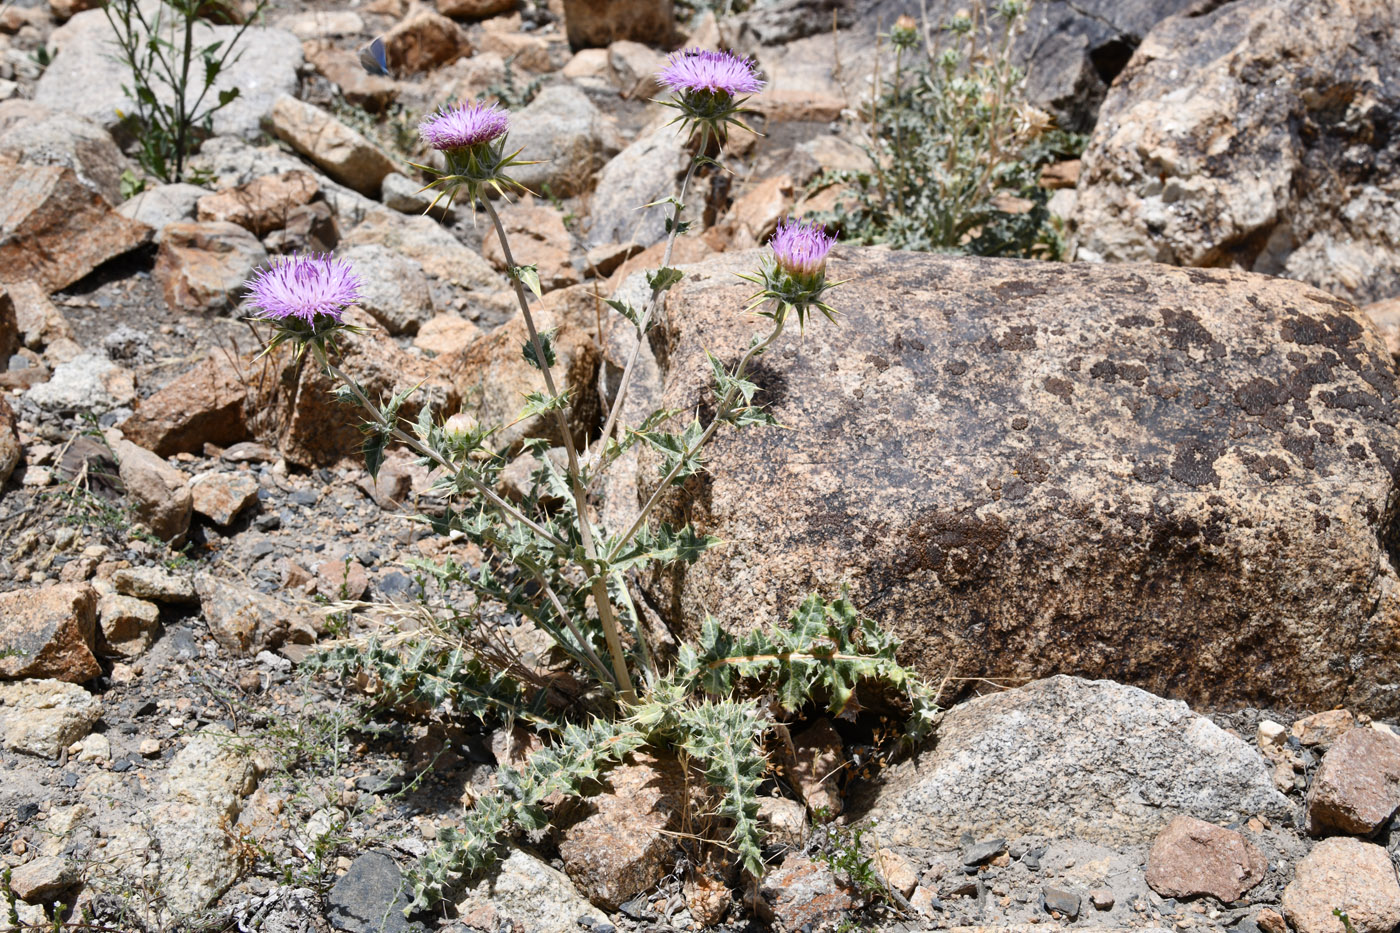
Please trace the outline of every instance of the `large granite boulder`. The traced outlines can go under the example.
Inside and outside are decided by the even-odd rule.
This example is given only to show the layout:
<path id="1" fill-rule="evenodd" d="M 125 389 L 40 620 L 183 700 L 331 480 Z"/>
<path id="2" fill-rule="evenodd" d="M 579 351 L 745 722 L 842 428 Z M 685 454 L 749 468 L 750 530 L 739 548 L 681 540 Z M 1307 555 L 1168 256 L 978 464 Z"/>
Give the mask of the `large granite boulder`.
<path id="1" fill-rule="evenodd" d="M 1079 258 L 1118 260 L 1147 259 L 1193 266 L 1229 266 L 1299 279 L 1360 304 L 1400 294 L 1400 136 L 1391 131 L 1400 115 L 1400 78 L 1392 38 L 1400 28 L 1400 7 L 1391 0 L 1238 0 L 1197 16 L 1183 15 L 1163 21 L 1148 35 L 1107 96 L 1084 160 L 1078 200 L 1072 217 Z"/>
<path id="2" fill-rule="evenodd" d="M 776 622 L 814 588 L 830 593 L 849 583 L 861 608 L 904 640 L 903 657 L 931 677 L 991 675 L 1012 680 L 1061 673 L 1110 678 L 1208 706 L 1229 701 L 1400 711 L 1400 589 L 1390 555 L 1396 532 L 1395 472 L 1400 451 L 1395 369 L 1374 326 L 1350 306 L 1309 286 L 1244 273 L 1147 265 L 1069 265 L 837 248 L 830 272 L 849 283 L 830 294 L 841 319 L 786 331 L 756 369 L 759 399 L 787 430 L 720 431 L 710 450 L 710 469 L 668 497 L 656 518 L 693 524 L 725 542 L 693 565 L 644 582 L 673 625 L 694 632 L 706 611 L 736 630 Z M 726 254 L 695 266 L 669 296 L 665 325 L 652 333 L 661 385 L 637 391 L 681 412 L 711 411 L 709 350 L 732 362 L 765 322 L 740 313 L 752 287 L 733 276 L 758 262 L 753 252 Z M 657 461 L 643 457 L 635 490 L 618 483 L 609 515 L 624 514 L 658 482 Z"/>

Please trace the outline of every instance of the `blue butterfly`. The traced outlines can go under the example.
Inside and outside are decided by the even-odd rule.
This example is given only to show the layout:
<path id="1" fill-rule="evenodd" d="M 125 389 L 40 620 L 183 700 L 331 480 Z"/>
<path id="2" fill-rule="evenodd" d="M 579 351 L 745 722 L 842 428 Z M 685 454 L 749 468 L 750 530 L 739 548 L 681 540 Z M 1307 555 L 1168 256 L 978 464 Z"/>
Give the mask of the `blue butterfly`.
<path id="1" fill-rule="evenodd" d="M 360 62 L 365 71 L 372 75 L 386 76 L 390 75 L 384 43 L 382 37 L 374 39 L 367 47 L 360 50 L 359 55 Z"/>

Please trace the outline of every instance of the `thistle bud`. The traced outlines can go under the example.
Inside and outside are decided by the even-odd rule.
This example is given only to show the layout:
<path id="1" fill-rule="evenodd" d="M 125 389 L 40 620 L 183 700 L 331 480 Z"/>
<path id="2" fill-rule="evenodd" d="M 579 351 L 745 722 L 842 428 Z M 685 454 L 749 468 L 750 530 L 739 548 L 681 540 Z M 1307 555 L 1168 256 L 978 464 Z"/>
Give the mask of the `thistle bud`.
<path id="1" fill-rule="evenodd" d="M 891 30 L 890 37 L 892 43 L 897 48 L 904 50 L 912 49 L 918 45 L 919 39 L 918 22 L 912 17 L 906 14 L 899 17 Z"/>

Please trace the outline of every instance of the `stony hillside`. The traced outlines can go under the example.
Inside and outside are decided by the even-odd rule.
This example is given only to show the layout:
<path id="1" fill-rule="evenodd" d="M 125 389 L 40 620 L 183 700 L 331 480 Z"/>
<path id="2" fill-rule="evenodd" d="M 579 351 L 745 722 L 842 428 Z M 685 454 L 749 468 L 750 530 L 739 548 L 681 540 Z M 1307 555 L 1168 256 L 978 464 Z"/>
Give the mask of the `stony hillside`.
<path id="1" fill-rule="evenodd" d="M 0 870 L 0 930 L 563 933 L 570 931 L 1236 930 L 1240 933 L 1394 933 L 1400 929 L 1400 488 L 1400 61 L 1394 0 L 1034 0 L 1025 8 L 946 0 L 405 0 L 196 4 L 189 38 L 169 29 L 174 0 L 0 0 Z M 570 512 L 536 461 L 604 449 L 614 405 L 631 426 L 661 406 L 673 424 L 717 415 L 712 381 L 766 333 L 763 318 L 742 313 L 780 221 L 804 214 L 840 228 L 826 299 L 839 314 L 783 329 L 746 377 L 778 430 L 716 433 L 704 468 L 670 487 L 665 444 L 631 446 L 583 498 L 601 528 L 625 529 L 646 512 L 717 539 L 690 563 L 628 567 L 637 637 L 671 663 L 719 626 L 740 635 L 782 624 L 810 592 L 848 596 L 942 707 L 926 740 L 900 744 L 910 696 L 862 682 L 850 697 L 766 707 L 757 808 L 763 873 L 745 870 L 699 756 L 648 746 L 543 799 L 547 820 L 506 833 L 490 869 L 467 874 L 439 904 L 404 914 L 432 852 L 560 739 L 541 716 L 580 723 L 606 699 L 541 624 L 472 595 L 503 579 L 523 602 L 544 590 L 444 518 L 440 467 L 396 442 L 366 465 L 362 419 L 327 368 L 254 312 L 247 282 L 287 256 L 334 253 L 364 284 L 331 348 L 336 366 L 374 402 L 415 387 L 396 411 L 406 424 L 497 424 L 492 496 L 542 517 Z M 921 241 L 906 196 L 936 219 L 954 196 L 916 120 L 879 109 L 925 80 L 952 101 L 933 50 L 964 34 L 973 43 L 958 80 L 984 66 L 1014 99 L 969 91 L 960 104 L 1011 126 L 992 204 L 943 245 Z M 164 49 L 237 46 L 208 93 L 225 95 L 174 177 L 153 169 L 146 102 L 117 53 L 120 6 L 165 20 Z M 510 253 L 485 213 L 423 187 L 454 164 L 417 130 L 442 105 L 486 98 L 508 107 L 519 191 L 493 200 Z M 324 655 L 409 657 L 432 639 L 503 664 L 534 691 L 518 716 L 474 716 L 463 698 L 407 699 L 370 667 L 342 677 Z M 733 50 L 765 83 L 724 146 L 695 153 L 657 76 L 677 49 Z M 528 348 L 537 322 L 568 406 L 520 411 L 541 377 Z M 681 271 L 644 338 L 622 311 L 644 306 L 664 257 Z M 685 180 L 689 225 L 672 243 L 668 203 Z M 1019 24 L 997 44 L 980 38 L 1003 13 Z M 528 300 L 518 266 L 533 266 L 541 297 Z"/>

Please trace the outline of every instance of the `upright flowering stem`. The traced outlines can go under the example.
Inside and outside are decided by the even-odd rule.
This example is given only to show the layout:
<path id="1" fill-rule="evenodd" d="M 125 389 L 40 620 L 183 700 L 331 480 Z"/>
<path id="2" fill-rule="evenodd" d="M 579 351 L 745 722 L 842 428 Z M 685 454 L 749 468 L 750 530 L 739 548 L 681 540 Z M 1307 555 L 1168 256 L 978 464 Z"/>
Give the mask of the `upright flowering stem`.
<path id="1" fill-rule="evenodd" d="M 420 134 L 427 144 L 443 153 L 448 169 L 429 187 L 440 186 L 454 197 L 458 188 L 465 188 L 472 200 L 481 202 L 494 224 L 526 326 L 535 360 L 542 373 L 549 396 L 556 398 L 560 395 L 526 296 L 523 278 L 511 252 L 506 231 L 485 189 L 500 191 L 521 187 L 504 173 L 511 165 L 526 164 L 516 161 L 518 153 L 506 154 L 505 143 L 509 127 L 509 113 L 494 104 L 472 103 L 445 108 L 419 125 Z M 567 456 L 567 471 L 579 522 L 579 533 L 584 549 L 590 576 L 596 576 L 590 587 L 609 651 L 619 697 L 626 703 L 635 703 L 636 695 L 627 667 L 616 616 L 608 597 L 606 579 L 597 573 L 597 548 L 582 481 L 580 463 L 566 412 L 556 407 L 554 411 Z"/>
<path id="2" fill-rule="evenodd" d="M 609 555 L 609 560 L 620 553 L 645 524 L 646 518 L 685 466 L 708 442 L 718 428 L 732 413 L 738 389 L 736 384 L 729 389 L 709 424 L 693 444 L 683 452 L 641 509 L 633 523 L 619 539 Z M 773 314 L 775 325 L 768 335 L 752 345 L 740 361 L 734 373 L 736 382 L 745 378 L 748 366 L 755 356 L 763 352 L 781 333 L 785 325 L 785 314 Z"/>
<path id="3" fill-rule="evenodd" d="M 593 580 L 591 590 L 609 651 L 620 696 L 625 703 L 636 703 L 636 693 L 627 668 L 618 625 L 607 591 L 606 578 L 595 573 L 598 554 L 588 510 L 587 494 L 582 481 L 580 463 L 566 412 L 556 407 L 554 412 L 566 451 L 568 476 L 578 518 L 580 536 Z M 527 329 L 532 348 L 550 396 L 558 397 L 559 393 L 531 312 L 524 285 L 519 276 L 513 274 L 511 278 Z M 481 197 L 481 201 L 494 224 L 507 268 L 514 270 L 516 266 L 503 224 L 489 198 Z M 638 638 L 644 637 L 638 624 Z"/>
<path id="4" fill-rule="evenodd" d="M 722 144 L 727 141 L 727 127 L 732 124 L 748 129 L 739 118 L 748 95 L 761 91 L 766 84 L 758 75 L 753 61 L 728 52 L 686 48 L 673 54 L 656 78 L 672 93 L 672 99 L 663 103 L 680 111 L 679 121 L 686 130 L 694 130 L 698 135 L 698 147 L 692 158 L 673 209 L 671 226 L 662 261 L 662 268 L 669 268 L 675 242 L 681 230 L 680 219 L 687 190 L 698 167 L 707 160 L 706 153 L 711 138 Z M 651 318 L 659 306 L 667 286 L 653 286 L 647 305 L 638 319 L 639 338 L 630 354 L 600 438 L 605 448 L 621 411 Z"/>
<path id="5" fill-rule="evenodd" d="M 773 329 L 767 336 L 754 342 L 736 366 L 731 382 L 710 423 L 696 440 L 678 458 L 641 510 L 631 526 L 618 540 L 608 558 L 619 553 L 643 527 L 648 515 L 687 464 L 704 448 L 719 426 L 733 417 L 737 397 L 752 360 L 766 349 L 783 331 L 789 311 L 796 316 L 801 327 L 812 309 L 820 310 L 829 319 L 836 313 L 822 301 L 825 292 L 838 284 L 826 280 L 826 261 L 835 239 L 819 226 L 787 219 L 780 224 L 770 240 L 772 255 L 764 259 L 758 274 L 741 276 L 761 286 L 748 305 L 751 311 L 768 304 L 771 310 L 757 312 L 774 320 Z"/>
<path id="6" fill-rule="evenodd" d="M 664 288 L 654 287 L 647 304 L 638 320 L 639 336 L 630 353 L 615 396 L 599 440 L 599 444 L 606 445 L 622 409 L 651 318 L 659 306 L 661 297 L 664 293 Z M 691 161 L 672 211 L 672 222 L 661 264 L 663 268 L 669 267 L 675 242 L 679 234 L 680 217 L 684 209 L 684 200 L 690 183 L 698 167 L 702 162 L 704 143 L 702 139 L 700 152 Z M 588 489 L 597 478 L 598 474 L 590 478 Z"/>

